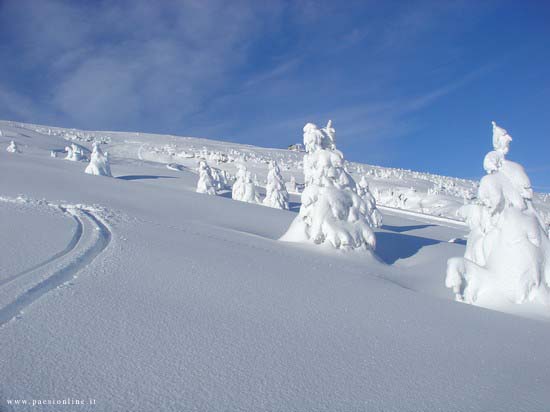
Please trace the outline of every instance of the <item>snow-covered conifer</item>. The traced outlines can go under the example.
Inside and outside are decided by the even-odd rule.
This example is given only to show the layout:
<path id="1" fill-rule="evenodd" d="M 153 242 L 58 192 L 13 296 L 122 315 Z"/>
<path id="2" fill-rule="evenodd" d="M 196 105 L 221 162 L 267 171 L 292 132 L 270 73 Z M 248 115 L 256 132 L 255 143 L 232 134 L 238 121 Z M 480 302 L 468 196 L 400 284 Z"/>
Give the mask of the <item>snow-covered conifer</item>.
<path id="1" fill-rule="evenodd" d="M 286 187 L 288 192 L 291 193 L 298 193 L 297 188 L 296 177 L 295 179 L 294 175 L 291 175 L 290 180 L 288 183 L 287 181 L 285 185 Z"/>
<path id="2" fill-rule="evenodd" d="M 94 142 L 92 152 L 90 158 L 90 162 L 86 168 L 85 173 L 93 175 L 98 175 L 103 176 L 112 177 L 109 158 L 108 153 L 103 153 L 100 147 L 99 142 Z M 73 150 L 73 154 L 75 153 Z"/>
<path id="3" fill-rule="evenodd" d="M 369 184 L 364 174 L 359 181 L 358 188 L 358 193 L 363 199 L 366 203 L 368 210 L 368 215 L 372 226 L 377 228 L 382 226 L 382 216 L 379 210 L 377 209 L 375 197 L 372 194 L 369 189 Z"/>
<path id="4" fill-rule="evenodd" d="M 14 153 L 19 153 L 19 149 L 16 143 L 12 140 L 6 150 L 7 152 Z"/>
<path id="5" fill-rule="evenodd" d="M 287 210 L 289 209 L 288 199 L 289 197 L 279 167 L 276 162 L 270 162 L 270 168 L 268 173 L 266 189 L 266 196 L 263 201 L 263 205 L 275 208 Z"/>
<path id="6" fill-rule="evenodd" d="M 216 188 L 217 191 L 224 190 L 230 188 L 229 177 L 228 173 L 224 170 L 216 168 L 211 167 L 211 172 Z"/>
<path id="7" fill-rule="evenodd" d="M 303 133 L 304 144 L 306 151 L 304 162 L 305 188 L 301 197 L 302 203 L 299 214 L 295 219 L 286 233 L 281 239 L 286 241 L 311 242 L 318 244 L 328 244 L 335 248 L 348 249 L 364 248 L 373 250 L 375 246 L 375 236 L 372 229 L 367 205 L 364 199 L 358 195 L 356 183 L 345 169 L 343 154 L 334 147 L 334 130 L 331 123 L 323 130 L 319 129 L 315 124 L 309 123 L 304 126 Z M 327 133 L 328 128 L 332 130 Z"/>
<path id="8" fill-rule="evenodd" d="M 247 169 L 244 163 L 238 163 L 237 166 L 238 170 L 236 176 L 236 180 L 233 185 L 232 192 L 232 199 L 252 203 L 259 203 L 259 196 L 253 183 L 251 173 Z"/>
<path id="9" fill-rule="evenodd" d="M 212 174 L 211 169 L 208 165 L 205 160 L 200 160 L 198 169 L 199 175 L 199 179 L 197 184 L 196 193 L 202 193 L 212 195 L 217 195 L 217 183 Z"/>
<path id="10" fill-rule="evenodd" d="M 478 190 L 478 203 L 464 206 L 459 211 L 469 225 L 471 232 L 468 239 L 464 258 L 453 258 L 448 261 L 446 283 L 447 287 L 452 288 L 458 300 L 477 305 L 495 308 L 501 308 L 508 303 L 519 303 L 532 302 L 550 305 L 550 243 L 545 226 L 535 209 L 532 202 L 533 193 L 530 181 L 522 166 L 505 158 L 512 140 L 509 134 L 493 122 L 493 143 L 494 151 L 488 153 L 483 162 L 487 175 L 482 178 Z"/>

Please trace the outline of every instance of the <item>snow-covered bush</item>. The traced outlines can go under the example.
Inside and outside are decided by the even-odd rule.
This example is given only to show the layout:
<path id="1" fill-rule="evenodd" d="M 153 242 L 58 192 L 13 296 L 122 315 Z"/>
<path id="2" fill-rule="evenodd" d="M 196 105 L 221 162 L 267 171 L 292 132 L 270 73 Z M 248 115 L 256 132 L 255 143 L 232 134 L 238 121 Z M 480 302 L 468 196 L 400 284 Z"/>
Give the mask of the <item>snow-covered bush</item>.
<path id="1" fill-rule="evenodd" d="M 464 258 L 453 258 L 448 261 L 446 286 L 453 289 L 457 300 L 486 307 L 500 308 L 509 303 L 519 303 L 530 302 L 550 304 L 550 242 L 546 229 L 532 203 L 533 193 L 529 179 L 522 166 L 505 158 L 512 140 L 508 133 L 493 122 L 493 145 L 495 150 L 487 154 L 484 160 L 484 168 L 488 174 L 481 179 L 478 191 L 478 203 L 464 206 L 459 211 L 471 229 L 468 239 Z"/>
<path id="2" fill-rule="evenodd" d="M 205 160 L 201 160 L 198 167 L 199 177 L 196 190 L 197 193 L 202 193 L 212 195 L 217 195 L 217 181 L 213 178 L 211 170 Z"/>
<path id="3" fill-rule="evenodd" d="M 19 153 L 19 149 L 16 143 L 12 140 L 6 150 L 7 152 L 14 153 Z"/>
<path id="4" fill-rule="evenodd" d="M 262 203 L 266 206 L 281 209 L 288 210 L 289 208 L 288 198 L 289 198 L 279 167 L 276 162 L 270 162 L 270 168 L 268 173 L 266 189 L 266 196 Z"/>
<path id="5" fill-rule="evenodd" d="M 92 152 L 90 158 L 90 162 L 86 168 L 85 173 L 93 175 L 112 177 L 109 158 L 108 153 L 103 153 L 99 145 L 99 142 L 94 142 Z M 73 154 L 75 153 L 73 150 Z"/>
<path id="6" fill-rule="evenodd" d="M 365 175 L 363 175 L 358 185 L 358 194 L 362 197 L 366 204 L 368 209 L 368 213 L 370 220 L 372 226 L 378 228 L 382 226 L 382 216 L 380 212 L 376 206 L 376 201 L 369 189 L 369 185 Z"/>
<path id="7" fill-rule="evenodd" d="M 67 156 L 65 158 L 66 160 L 75 161 L 81 161 L 84 159 L 84 155 L 81 148 L 75 144 L 74 143 L 69 146 L 65 147 L 65 151 L 67 152 Z"/>
<path id="8" fill-rule="evenodd" d="M 305 188 L 301 196 L 302 204 L 299 213 L 282 239 L 287 241 L 306 242 L 312 242 L 316 244 L 328 244 L 335 248 L 346 249 L 375 249 L 375 237 L 368 212 L 368 206 L 364 199 L 358 194 L 356 183 L 344 167 L 344 158 L 342 153 L 335 148 L 334 130 L 330 121 L 326 128 L 322 130 L 312 123 L 305 124 L 303 131 L 304 145 L 306 149 L 304 160 Z"/>
<path id="9" fill-rule="evenodd" d="M 232 199 L 252 203 L 259 203 L 260 201 L 256 188 L 253 182 L 251 174 L 247 169 L 244 163 L 238 163 L 237 166 L 238 170 L 236 176 L 236 180 L 233 185 L 232 192 Z"/>

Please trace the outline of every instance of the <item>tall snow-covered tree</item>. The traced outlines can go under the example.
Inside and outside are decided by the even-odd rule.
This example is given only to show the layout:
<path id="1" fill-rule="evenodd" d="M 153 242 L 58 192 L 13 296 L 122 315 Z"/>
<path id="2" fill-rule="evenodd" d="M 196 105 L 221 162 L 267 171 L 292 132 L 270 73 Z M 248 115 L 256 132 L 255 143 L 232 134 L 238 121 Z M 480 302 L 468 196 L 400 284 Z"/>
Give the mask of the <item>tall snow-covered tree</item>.
<path id="1" fill-rule="evenodd" d="M 211 169 L 205 161 L 201 160 L 198 167 L 199 177 L 196 190 L 197 193 L 202 193 L 212 195 L 217 195 L 217 183 L 212 174 Z"/>
<path id="2" fill-rule="evenodd" d="M 18 153 L 19 151 L 19 149 L 15 141 L 12 140 L 6 150 L 7 152 L 14 153 Z"/>
<path id="3" fill-rule="evenodd" d="M 253 182 L 251 173 L 247 170 L 246 166 L 242 163 L 238 163 L 237 166 L 238 170 L 236 174 L 236 180 L 233 185 L 232 192 L 232 199 L 252 203 L 260 203 L 260 199 L 255 186 Z"/>
<path id="4" fill-rule="evenodd" d="M 289 209 L 289 205 L 288 201 L 289 197 L 284 181 L 281 174 L 280 169 L 277 163 L 272 161 L 269 166 L 269 170 L 267 178 L 266 192 L 266 196 L 263 202 L 264 205 L 269 207 L 287 210 Z"/>
<path id="5" fill-rule="evenodd" d="M 109 158 L 108 153 L 103 153 L 100 147 L 99 142 L 94 142 L 90 158 L 90 162 L 86 168 L 85 173 L 93 175 L 98 175 L 103 176 L 112 177 Z"/>
<path id="6" fill-rule="evenodd" d="M 371 250 L 375 248 L 375 237 L 368 212 L 368 206 L 364 199 L 359 196 L 356 183 L 349 173 L 345 170 L 343 154 L 335 148 L 334 130 L 330 121 L 326 128 L 322 130 L 312 123 L 306 124 L 303 129 L 303 138 L 306 154 L 303 161 L 305 180 L 305 188 L 301 195 L 302 204 L 299 213 L 281 240 L 300 242 L 312 242 L 316 244 L 328 244 L 335 248 L 346 249 L 367 249 Z"/>
<path id="7" fill-rule="evenodd" d="M 509 303 L 530 303 L 550 305 L 550 241 L 544 224 L 535 209 L 532 202 L 533 194 L 530 181 L 522 166 L 506 159 L 512 139 L 508 132 L 493 122 L 493 150 L 486 155 L 483 164 L 487 174 L 480 181 L 476 203 L 464 206 L 459 211 L 471 229 L 464 258 L 450 258 L 447 267 L 446 286 L 453 289 L 457 300 L 476 305 L 494 308 L 500 308 Z"/>

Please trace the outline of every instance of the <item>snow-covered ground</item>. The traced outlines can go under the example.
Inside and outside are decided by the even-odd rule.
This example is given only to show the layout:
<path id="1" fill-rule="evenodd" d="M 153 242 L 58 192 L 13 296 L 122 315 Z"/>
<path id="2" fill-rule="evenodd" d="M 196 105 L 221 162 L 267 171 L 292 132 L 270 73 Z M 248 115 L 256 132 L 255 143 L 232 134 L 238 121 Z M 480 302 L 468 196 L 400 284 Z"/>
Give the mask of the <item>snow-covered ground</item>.
<path id="1" fill-rule="evenodd" d="M 129 133 L 88 132 L 0 122 L 0 310 L 0 411 L 368 411 L 546 411 L 550 402 L 550 328 L 545 316 L 526 313 L 517 316 L 458 303 L 444 283 L 447 258 L 463 255 L 467 228 L 454 216 L 458 207 L 475 192 L 476 182 L 352 163 L 347 164 L 354 177 L 366 172 L 372 192 L 383 206 L 384 225 L 376 230 L 377 256 L 362 252 L 338 252 L 315 246 L 277 241 L 297 214 L 300 196 L 291 193 L 290 212 L 232 200 L 229 190 L 216 197 L 195 193 L 197 156 L 204 155 L 212 166 L 236 174 L 235 160 L 244 161 L 261 187 L 265 183 L 269 160 L 278 160 L 284 178 L 302 183 L 301 153 L 192 138 Z M 94 139 L 101 139 L 110 156 L 113 178 L 85 174 L 86 163 L 49 156 L 69 145 L 67 138 L 89 153 Z M 95 405 L 49 406 L 8 405 L 8 400 L 62 400 L 95 398 Z M 538 194 L 535 202 L 548 221 L 548 196 Z M 21 153 L 10 153 L 3 149 L 14 139 Z"/>

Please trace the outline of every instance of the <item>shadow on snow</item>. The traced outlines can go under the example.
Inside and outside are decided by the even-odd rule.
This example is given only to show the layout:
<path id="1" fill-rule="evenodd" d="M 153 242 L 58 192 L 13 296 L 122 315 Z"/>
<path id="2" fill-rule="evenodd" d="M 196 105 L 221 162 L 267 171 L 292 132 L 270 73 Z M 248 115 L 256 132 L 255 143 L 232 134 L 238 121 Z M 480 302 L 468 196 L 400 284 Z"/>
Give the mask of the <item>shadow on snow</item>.
<path id="1" fill-rule="evenodd" d="M 423 237 L 398 233 L 386 232 L 376 232 L 376 253 L 386 264 L 393 264 L 398 260 L 408 258 L 415 255 L 417 253 L 424 247 L 441 243 L 441 241 Z"/>
<path id="2" fill-rule="evenodd" d="M 160 179 L 164 178 L 168 179 L 177 178 L 173 176 L 149 175 L 125 175 L 127 176 L 122 176 L 116 177 L 119 179 L 131 181 L 132 180 L 136 180 L 155 179 Z"/>

